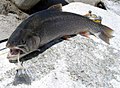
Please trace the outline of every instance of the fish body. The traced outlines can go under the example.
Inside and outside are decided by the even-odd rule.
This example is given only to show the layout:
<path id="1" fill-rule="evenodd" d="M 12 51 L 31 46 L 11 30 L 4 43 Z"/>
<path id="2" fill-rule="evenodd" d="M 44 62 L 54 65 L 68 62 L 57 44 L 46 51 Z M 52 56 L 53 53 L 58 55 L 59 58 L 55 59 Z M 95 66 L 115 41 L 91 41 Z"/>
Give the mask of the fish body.
<path id="1" fill-rule="evenodd" d="M 9 49 L 10 47 L 10 52 L 8 55 L 8 59 L 12 60 L 16 59 L 16 56 L 19 52 L 21 56 L 23 56 L 37 49 L 47 43 L 57 38 L 60 38 L 66 36 L 83 33 L 84 32 L 89 32 L 95 35 L 99 33 L 99 37 L 104 41 L 109 44 L 109 39 L 114 36 L 111 35 L 111 34 L 113 30 L 110 28 L 104 25 L 97 23 L 96 23 L 85 17 L 80 15 L 68 12 L 62 12 L 60 3 L 59 5 L 55 5 L 46 10 L 38 12 L 32 15 L 21 23 L 12 34 L 8 40 L 8 41 L 6 45 Z"/>

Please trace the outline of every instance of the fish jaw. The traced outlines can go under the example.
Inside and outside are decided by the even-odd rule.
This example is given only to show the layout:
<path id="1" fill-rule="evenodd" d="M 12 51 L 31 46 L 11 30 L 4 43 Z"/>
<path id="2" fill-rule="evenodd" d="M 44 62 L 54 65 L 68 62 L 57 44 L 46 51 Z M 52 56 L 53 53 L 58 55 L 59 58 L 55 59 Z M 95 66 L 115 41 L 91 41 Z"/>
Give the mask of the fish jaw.
<path id="1" fill-rule="evenodd" d="M 21 55 L 19 56 L 20 58 L 28 53 L 24 51 L 26 50 L 24 50 L 18 47 L 9 47 L 10 51 L 9 49 L 9 52 L 7 56 L 7 59 L 11 62 L 13 62 L 17 60 L 18 58 L 19 53 Z"/>

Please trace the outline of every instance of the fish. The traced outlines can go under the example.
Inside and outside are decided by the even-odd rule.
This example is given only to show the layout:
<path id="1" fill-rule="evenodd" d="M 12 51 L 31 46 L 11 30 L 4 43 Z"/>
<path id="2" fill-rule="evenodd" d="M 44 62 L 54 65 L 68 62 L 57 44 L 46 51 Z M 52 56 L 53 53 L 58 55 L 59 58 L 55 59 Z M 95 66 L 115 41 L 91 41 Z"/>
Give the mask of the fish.
<path id="1" fill-rule="evenodd" d="M 21 23 L 11 35 L 8 40 L 6 46 L 6 47 L 10 49 L 10 51 L 7 56 L 8 59 L 11 60 L 16 60 L 17 58 L 18 53 L 20 53 L 20 58 L 36 50 L 40 47 L 57 38 L 64 38 L 64 36 L 66 41 L 66 37 L 70 38 L 71 35 L 75 35 L 80 34 L 84 36 L 85 35 L 89 32 L 89 34 L 96 35 L 107 44 L 111 44 L 110 43 L 109 39 L 113 37 L 112 32 L 113 34 L 113 29 L 110 28 L 104 25 L 97 23 L 96 23 L 84 16 L 77 14 L 69 12 L 62 11 L 62 6 L 61 4 L 58 4 L 54 5 L 45 10 L 37 12 L 33 14 Z"/>

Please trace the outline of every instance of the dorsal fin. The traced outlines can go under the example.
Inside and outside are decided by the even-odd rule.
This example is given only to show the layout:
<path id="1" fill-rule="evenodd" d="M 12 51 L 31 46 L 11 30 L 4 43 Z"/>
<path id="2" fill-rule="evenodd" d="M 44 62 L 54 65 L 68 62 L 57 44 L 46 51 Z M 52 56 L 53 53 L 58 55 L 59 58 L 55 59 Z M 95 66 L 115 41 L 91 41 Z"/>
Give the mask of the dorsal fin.
<path id="1" fill-rule="evenodd" d="M 48 9 L 59 10 L 57 11 L 62 11 L 62 4 L 60 3 L 61 4 L 56 4 L 49 7 Z"/>

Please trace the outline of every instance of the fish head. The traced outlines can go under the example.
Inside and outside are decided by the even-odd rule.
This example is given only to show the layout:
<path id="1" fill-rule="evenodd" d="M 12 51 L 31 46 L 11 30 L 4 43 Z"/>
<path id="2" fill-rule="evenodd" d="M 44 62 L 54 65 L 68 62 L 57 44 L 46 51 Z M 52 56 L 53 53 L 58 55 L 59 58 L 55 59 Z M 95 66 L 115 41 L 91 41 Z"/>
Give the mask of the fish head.
<path id="1" fill-rule="evenodd" d="M 10 49 L 8 54 L 7 57 L 9 60 L 9 61 L 13 60 L 17 60 L 18 59 L 18 55 L 19 55 L 19 59 L 22 57 L 35 50 L 39 47 L 40 41 L 40 37 L 36 35 L 38 34 L 33 33 L 31 30 L 34 30 L 32 29 L 26 29 L 20 28 L 18 27 L 12 34 L 8 40 L 7 45 L 6 43 L 6 47 Z"/>

